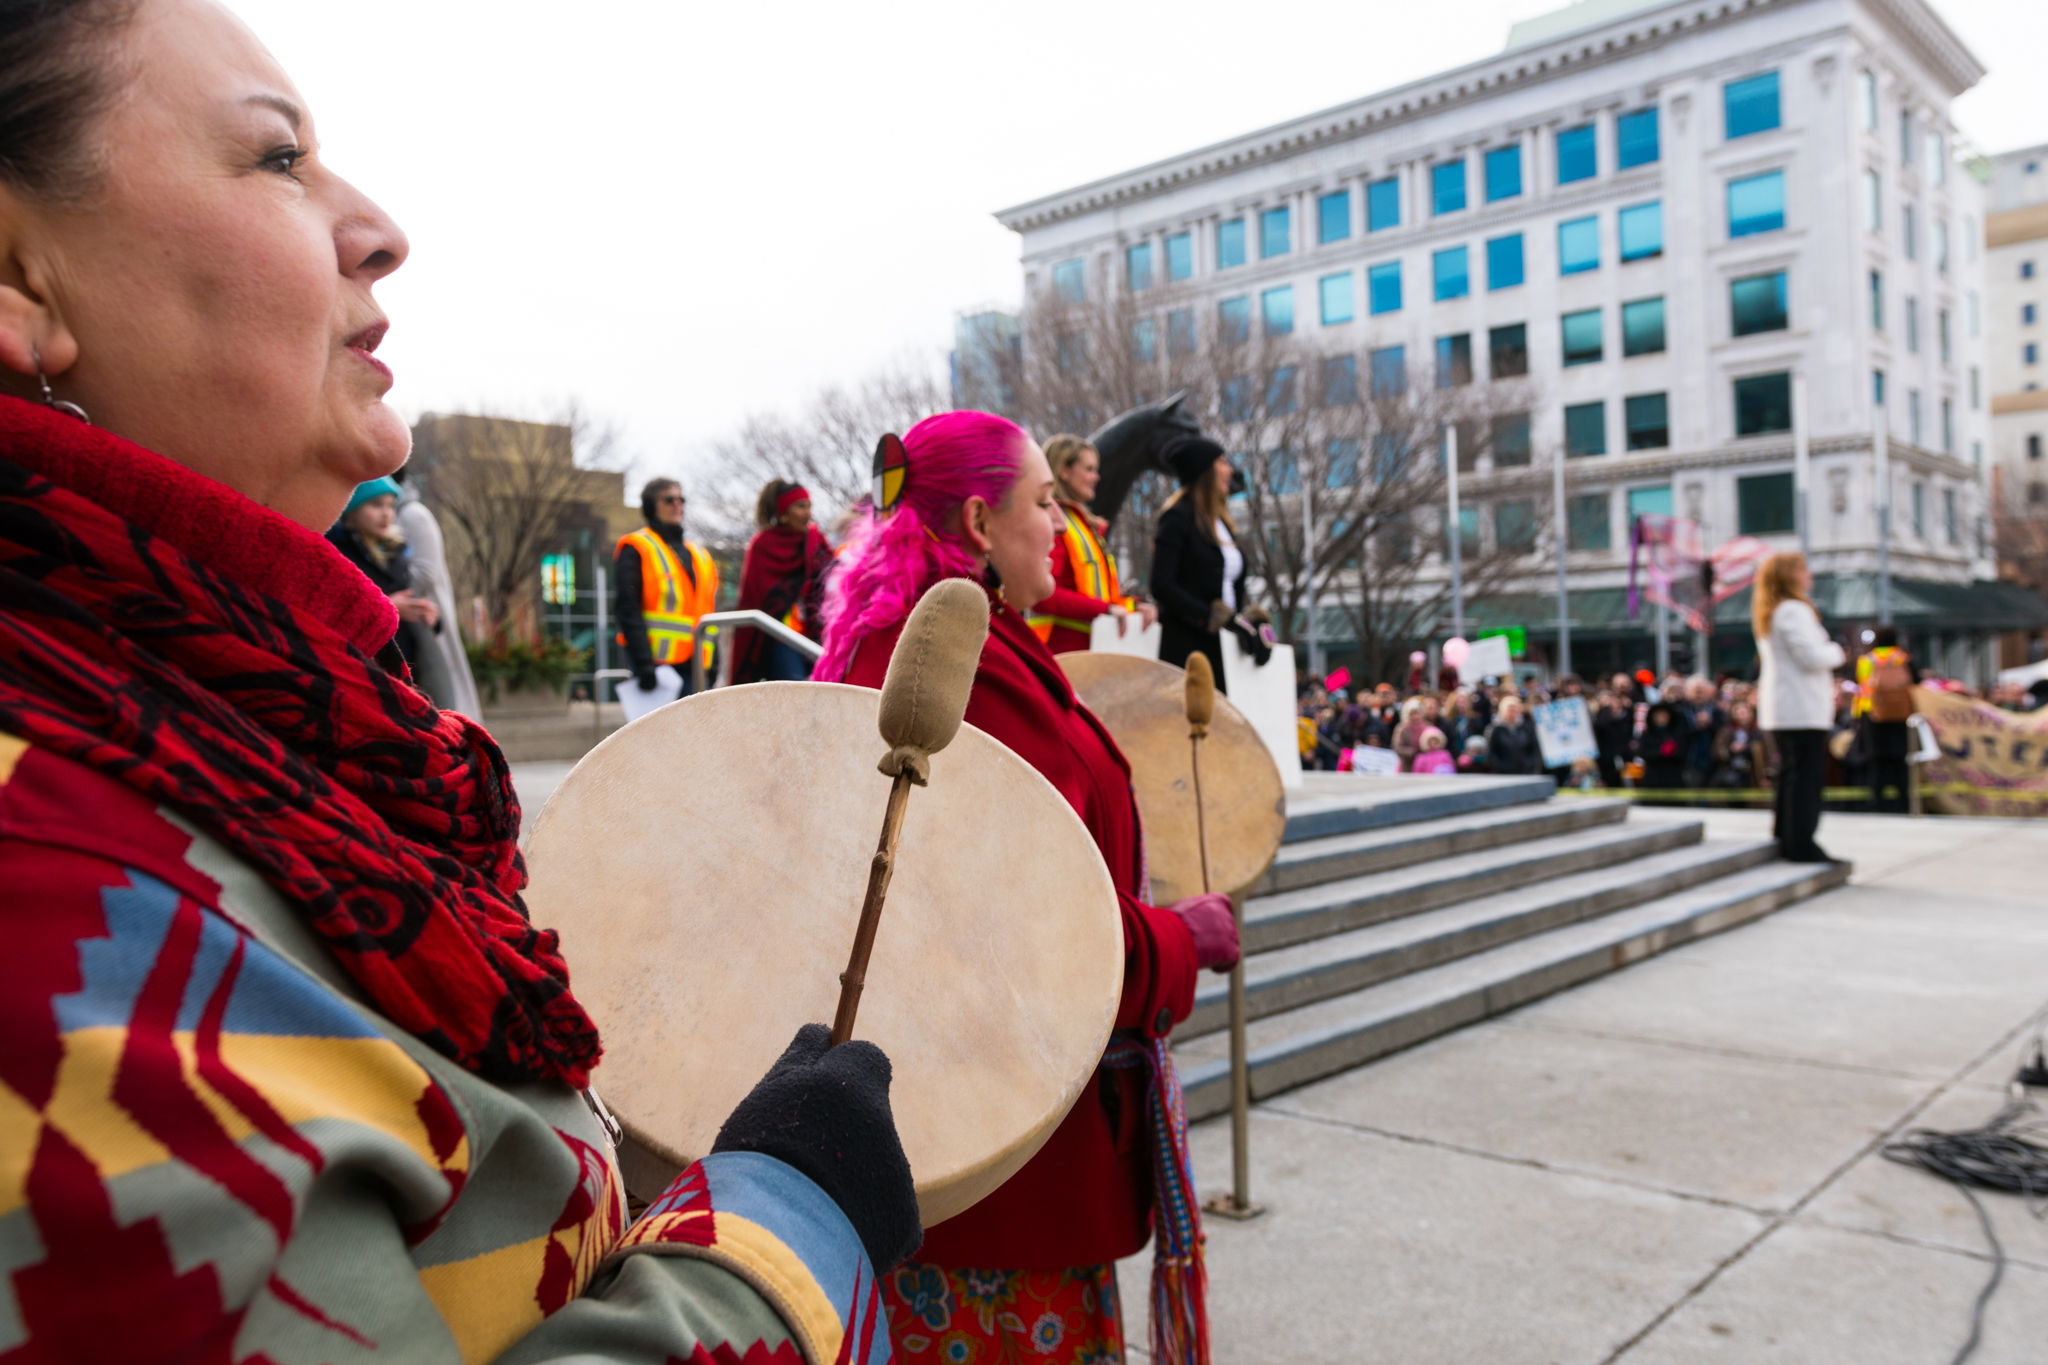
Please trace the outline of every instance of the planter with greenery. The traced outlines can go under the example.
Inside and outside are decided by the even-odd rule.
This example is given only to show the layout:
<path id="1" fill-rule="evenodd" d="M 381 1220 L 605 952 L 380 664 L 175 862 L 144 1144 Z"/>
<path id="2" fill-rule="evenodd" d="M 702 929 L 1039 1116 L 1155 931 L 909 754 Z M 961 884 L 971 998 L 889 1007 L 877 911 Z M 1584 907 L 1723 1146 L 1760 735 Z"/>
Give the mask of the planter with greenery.
<path id="1" fill-rule="evenodd" d="M 591 669 L 591 651 L 576 648 L 560 638 L 514 641 L 501 637 L 467 646 L 472 671 L 486 706 L 501 710 L 536 711 L 563 707 L 568 677 Z"/>

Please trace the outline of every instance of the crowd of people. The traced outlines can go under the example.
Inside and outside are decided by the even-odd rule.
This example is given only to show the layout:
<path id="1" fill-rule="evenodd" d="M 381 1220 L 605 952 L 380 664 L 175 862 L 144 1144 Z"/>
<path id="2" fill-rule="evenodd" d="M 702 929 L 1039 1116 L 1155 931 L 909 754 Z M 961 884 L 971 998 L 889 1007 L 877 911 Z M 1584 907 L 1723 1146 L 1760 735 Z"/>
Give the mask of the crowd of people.
<path id="1" fill-rule="evenodd" d="M 1304 679 L 1299 688 L 1299 741 L 1303 768 L 1337 773 L 1377 766 L 1355 752 L 1362 748 L 1390 751 L 1401 773 L 1549 774 L 1574 789 L 1769 791 L 1776 785 L 1780 760 L 1770 734 L 1759 721 L 1758 683 L 1727 673 L 1717 678 L 1642 670 L 1589 681 L 1571 673 L 1551 680 L 1486 677 L 1466 683 L 1447 667 L 1430 687 L 1348 686 L 1349 680 Z M 1906 685 L 1929 684 L 2020 713 L 2048 705 L 2048 689 L 2002 684 L 1983 690 L 1928 675 L 1897 645 L 1897 633 L 1882 627 L 1863 633 L 1866 650 L 1841 671 L 1827 741 L 1839 787 L 1873 788 L 1872 808 L 1903 810 L 1904 718 L 1878 702 L 1886 668 L 1902 669 Z M 1599 756 L 1556 767 L 1545 765 L 1529 708 L 1574 695 L 1585 699 Z M 1410 670 L 1410 684 L 1422 682 L 1421 670 Z"/>

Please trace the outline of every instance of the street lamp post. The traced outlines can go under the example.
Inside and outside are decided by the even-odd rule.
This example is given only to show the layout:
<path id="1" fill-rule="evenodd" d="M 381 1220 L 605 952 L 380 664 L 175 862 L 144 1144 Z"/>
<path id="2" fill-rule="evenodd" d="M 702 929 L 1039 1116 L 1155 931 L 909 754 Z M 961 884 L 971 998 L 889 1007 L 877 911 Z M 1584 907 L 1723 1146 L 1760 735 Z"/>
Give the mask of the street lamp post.
<path id="1" fill-rule="evenodd" d="M 1565 496 L 1565 452 L 1561 444 L 1553 461 L 1553 489 L 1556 532 L 1556 582 L 1558 639 L 1557 673 L 1561 677 L 1572 672 L 1567 566 L 1568 524 Z"/>
<path id="2" fill-rule="evenodd" d="M 1456 424 L 1452 423 L 1445 426 L 1444 446 L 1448 476 L 1448 502 L 1449 520 L 1448 543 L 1451 583 L 1452 615 L 1452 634 L 1458 638 L 1465 638 L 1461 553 L 1462 529 L 1459 497 L 1458 468 L 1459 460 Z"/>

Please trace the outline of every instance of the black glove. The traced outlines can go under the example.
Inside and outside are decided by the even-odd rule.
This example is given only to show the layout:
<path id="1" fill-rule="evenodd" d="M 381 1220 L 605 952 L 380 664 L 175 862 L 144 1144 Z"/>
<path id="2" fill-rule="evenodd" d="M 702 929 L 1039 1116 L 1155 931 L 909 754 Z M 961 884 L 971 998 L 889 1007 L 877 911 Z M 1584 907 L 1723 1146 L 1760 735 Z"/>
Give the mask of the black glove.
<path id="1" fill-rule="evenodd" d="M 656 671 L 654 665 L 647 665 L 636 670 L 635 682 L 641 691 L 653 691 L 657 686 Z"/>
<path id="2" fill-rule="evenodd" d="M 1270 626 L 1256 628 L 1242 616 L 1235 616 L 1228 623 L 1229 627 L 1238 638 L 1243 649 L 1252 656 L 1256 666 L 1263 666 L 1268 663 L 1271 657 L 1273 642 Z"/>
<path id="3" fill-rule="evenodd" d="M 732 1112 L 713 1143 L 712 1152 L 752 1151 L 781 1160 L 811 1179 L 840 1207 L 856 1230 L 878 1275 L 893 1269 L 916 1251 L 923 1238 L 911 1172 L 895 1128 L 888 1098 L 892 1065 L 876 1045 L 857 1040 L 832 1048 L 828 1027 L 807 1023 L 765 1077 Z"/>

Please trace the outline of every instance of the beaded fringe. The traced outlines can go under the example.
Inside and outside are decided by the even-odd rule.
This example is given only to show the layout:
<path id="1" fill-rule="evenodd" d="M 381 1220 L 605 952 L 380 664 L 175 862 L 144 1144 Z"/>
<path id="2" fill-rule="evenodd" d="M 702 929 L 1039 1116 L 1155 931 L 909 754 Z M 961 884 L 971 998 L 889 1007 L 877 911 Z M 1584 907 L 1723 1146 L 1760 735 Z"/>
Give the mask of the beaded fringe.
<path id="1" fill-rule="evenodd" d="M 1144 1042 L 1116 1037 L 1105 1054 L 1105 1063 L 1114 1068 L 1147 1065 L 1151 1078 L 1148 1112 L 1155 1194 L 1153 1216 L 1155 1250 L 1150 1311 L 1152 1356 L 1157 1365 L 1210 1365 L 1206 1312 L 1206 1273 L 1200 1215 L 1190 1167 L 1184 1095 L 1167 1038 Z"/>

